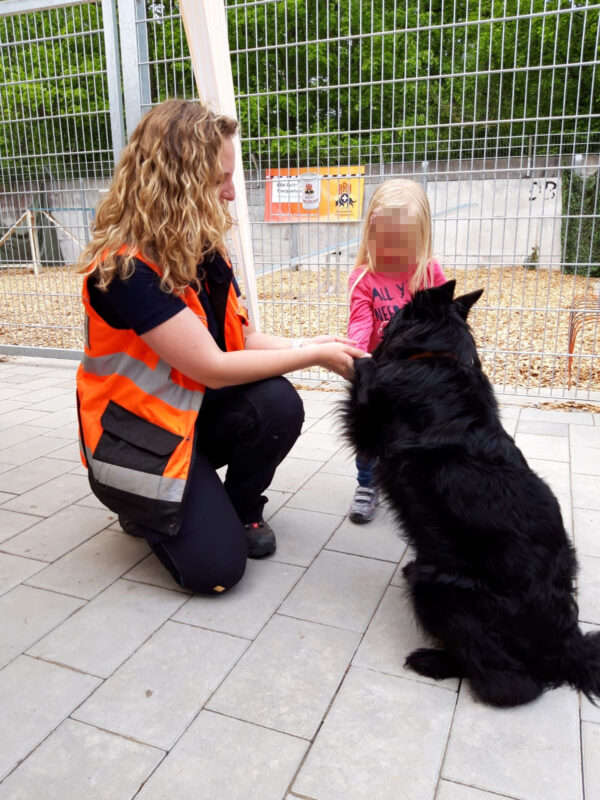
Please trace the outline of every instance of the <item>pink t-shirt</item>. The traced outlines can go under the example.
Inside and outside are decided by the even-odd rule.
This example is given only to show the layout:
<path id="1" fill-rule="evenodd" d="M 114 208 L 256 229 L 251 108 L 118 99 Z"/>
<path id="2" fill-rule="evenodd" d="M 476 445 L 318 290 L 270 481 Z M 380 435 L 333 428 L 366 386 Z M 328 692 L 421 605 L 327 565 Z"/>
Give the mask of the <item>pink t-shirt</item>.
<path id="1" fill-rule="evenodd" d="M 409 287 L 411 274 L 407 272 L 373 272 L 367 271 L 359 282 L 350 297 L 350 313 L 348 327 L 348 337 L 357 342 L 359 347 L 367 352 L 372 352 L 382 338 L 383 330 L 395 312 L 410 301 L 412 296 Z M 445 283 L 446 279 L 438 262 L 433 259 L 433 287 Z M 358 267 L 351 274 L 349 280 L 350 291 L 365 268 Z"/>

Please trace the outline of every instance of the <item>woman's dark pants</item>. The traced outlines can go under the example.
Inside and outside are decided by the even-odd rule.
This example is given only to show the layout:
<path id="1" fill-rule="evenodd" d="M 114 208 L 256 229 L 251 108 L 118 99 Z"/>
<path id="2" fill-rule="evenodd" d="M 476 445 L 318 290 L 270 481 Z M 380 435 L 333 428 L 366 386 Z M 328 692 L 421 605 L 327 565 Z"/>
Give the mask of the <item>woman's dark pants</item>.
<path id="1" fill-rule="evenodd" d="M 277 377 L 249 384 L 207 391 L 198 417 L 196 451 L 183 511 L 183 523 L 177 535 L 168 536 L 147 527 L 134 524 L 135 533 L 146 539 L 159 559 L 182 587 L 197 592 L 219 592 L 236 584 L 244 574 L 248 554 L 244 525 L 261 520 L 266 498 L 262 494 L 270 484 L 276 469 L 298 438 L 304 418 L 302 401 L 296 391 L 285 378 Z M 224 484 L 215 469 L 228 464 Z"/>

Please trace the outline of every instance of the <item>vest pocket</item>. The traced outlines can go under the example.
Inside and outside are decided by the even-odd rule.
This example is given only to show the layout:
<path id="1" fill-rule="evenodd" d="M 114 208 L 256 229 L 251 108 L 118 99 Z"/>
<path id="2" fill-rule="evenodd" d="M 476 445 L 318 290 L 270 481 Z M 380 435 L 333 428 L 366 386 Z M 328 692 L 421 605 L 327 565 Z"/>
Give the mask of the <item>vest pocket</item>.
<path id="1" fill-rule="evenodd" d="M 133 413 L 113 401 L 110 401 L 101 418 L 103 432 L 93 455 L 95 460 L 161 476 L 171 456 L 178 444 L 182 441 L 183 437 L 173 433 Z"/>

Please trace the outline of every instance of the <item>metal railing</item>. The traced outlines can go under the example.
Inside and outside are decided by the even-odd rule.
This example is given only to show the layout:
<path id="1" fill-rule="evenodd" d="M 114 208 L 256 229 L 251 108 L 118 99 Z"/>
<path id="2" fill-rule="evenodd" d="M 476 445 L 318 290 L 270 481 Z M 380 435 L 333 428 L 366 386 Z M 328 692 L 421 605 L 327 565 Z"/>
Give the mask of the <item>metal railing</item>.
<path id="1" fill-rule="evenodd" d="M 600 398 L 600 319 L 591 310 L 573 335 L 573 314 L 600 292 L 600 138 L 599 3 L 556 0 L 508 0 L 484 17 L 481 4 L 458 0 L 432 5 L 391 0 L 351 0 L 340 5 L 318 0 L 226 0 L 226 12 L 252 230 L 261 318 L 266 331 L 293 335 L 346 331 L 347 279 L 354 265 L 362 211 L 378 182 L 401 174 L 425 185 L 434 217 L 434 250 L 446 274 L 466 290 L 483 285 L 485 292 L 472 317 L 486 371 L 500 390 L 544 397 Z M 146 110 L 170 96 L 194 98 L 197 93 L 177 1 L 105 0 L 101 3 L 53 3 L 51 8 L 36 0 L 6 0 L 0 6 L 0 50 L 3 79 L 0 86 L 0 170 L 3 176 L 0 209 L 0 256 L 0 350 L 44 348 L 67 352 L 80 347 L 78 289 L 71 265 L 88 236 L 95 205 L 126 137 Z M 275 203 L 274 179 L 317 170 L 324 182 L 334 175 L 349 178 L 355 167 L 361 170 L 353 215 L 336 213 L 333 203 L 316 213 Z"/>

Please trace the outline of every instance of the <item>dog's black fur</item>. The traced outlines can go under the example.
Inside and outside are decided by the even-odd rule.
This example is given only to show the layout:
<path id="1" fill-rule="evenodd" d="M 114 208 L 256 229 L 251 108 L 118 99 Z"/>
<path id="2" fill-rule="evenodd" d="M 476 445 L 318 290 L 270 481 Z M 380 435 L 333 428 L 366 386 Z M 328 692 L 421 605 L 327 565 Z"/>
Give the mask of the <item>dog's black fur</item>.
<path id="1" fill-rule="evenodd" d="M 355 374 L 342 413 L 347 435 L 358 452 L 376 459 L 376 482 L 395 513 L 417 557 L 403 569 L 418 621 L 441 649 L 418 649 L 409 655 L 405 664 L 420 674 L 434 678 L 465 677 L 480 700 L 496 706 L 513 706 L 531 701 L 548 688 L 567 683 L 582 690 L 591 699 L 600 692 L 600 633 L 583 634 L 578 626 L 573 584 L 577 567 L 575 555 L 564 528 L 559 505 L 550 488 L 531 469 L 500 422 L 494 392 L 482 369 L 466 316 L 482 290 L 453 299 L 455 281 L 415 294 L 413 301 L 394 315 L 372 357 L 355 360 Z"/>

